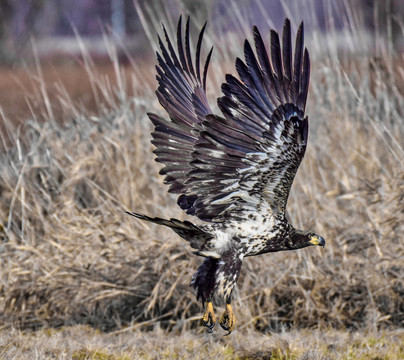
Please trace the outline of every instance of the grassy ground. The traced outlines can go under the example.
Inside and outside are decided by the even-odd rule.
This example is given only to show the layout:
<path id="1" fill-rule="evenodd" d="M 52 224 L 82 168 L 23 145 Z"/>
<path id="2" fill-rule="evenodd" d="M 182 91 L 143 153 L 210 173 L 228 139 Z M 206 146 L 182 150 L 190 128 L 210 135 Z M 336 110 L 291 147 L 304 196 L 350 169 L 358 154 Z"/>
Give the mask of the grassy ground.
<path id="1" fill-rule="evenodd" d="M 387 47 L 370 46 L 356 30 L 343 34 L 358 52 L 339 52 L 330 35 L 323 40 L 320 30 L 306 36 L 313 64 L 308 107 L 310 123 L 309 147 L 293 187 L 288 207 L 290 217 L 296 227 L 312 229 L 326 238 L 326 248 L 272 254 L 245 260 L 234 300 L 238 330 L 226 339 L 220 331 L 211 336 L 199 330 L 201 309 L 188 286 L 191 276 L 200 262 L 181 239 L 163 229 L 128 218 L 123 211 L 129 209 L 157 216 L 185 218 L 158 175 L 159 167 L 153 160 L 147 111 L 162 112 L 154 96 L 154 66 L 135 63 L 123 69 L 111 52 L 112 79 L 103 75 L 85 55 L 83 66 L 88 91 L 95 107 L 89 110 L 75 99 L 83 83 L 78 81 L 69 90 L 62 86 L 48 86 L 45 72 L 40 69 L 33 70 L 32 94 L 36 96 L 29 121 L 18 131 L 11 131 L 6 122 L 3 134 L 3 150 L 0 154 L 0 313 L 2 326 L 0 355 L 5 358 L 95 358 L 205 358 L 257 358 L 268 357 L 286 359 L 398 359 L 403 354 L 404 290 L 404 150 L 402 141 L 404 134 L 404 58 Z M 210 102 L 214 104 L 226 71 L 234 73 L 234 48 L 240 56 L 243 35 L 228 34 L 213 40 L 223 50 L 214 52 L 208 89 Z"/>
<path id="2" fill-rule="evenodd" d="M 14 330 L 7 332 L 0 332 L 0 358 L 5 359 L 67 359 L 82 360 L 86 359 L 103 360 L 152 359 L 235 359 L 243 360 L 252 359 L 295 360 L 370 360 L 401 360 L 404 356 L 404 331 L 388 331 L 373 333 L 351 332 L 331 330 L 325 331 L 295 330 L 284 333 L 272 334 L 255 333 L 250 331 L 233 333 L 230 337 L 223 337 L 220 331 L 216 334 L 198 334 L 187 332 L 180 335 L 165 332 L 157 327 L 153 332 L 131 331 L 122 330 L 115 333 L 102 333 L 87 326 L 75 326 L 58 329 L 44 329 L 33 333 Z"/>

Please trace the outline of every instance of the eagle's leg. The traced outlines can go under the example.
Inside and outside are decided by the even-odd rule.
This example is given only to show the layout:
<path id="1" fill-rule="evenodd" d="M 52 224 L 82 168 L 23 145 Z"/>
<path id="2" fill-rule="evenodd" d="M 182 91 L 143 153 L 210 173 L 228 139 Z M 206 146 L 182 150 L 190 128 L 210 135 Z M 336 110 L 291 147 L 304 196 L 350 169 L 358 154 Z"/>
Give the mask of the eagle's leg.
<path id="1" fill-rule="evenodd" d="M 216 316 L 213 308 L 212 299 L 214 294 L 215 282 L 215 275 L 218 269 L 219 263 L 219 259 L 206 258 L 202 265 L 198 269 L 194 275 L 191 282 L 191 286 L 196 290 L 197 299 L 201 299 L 206 309 L 202 319 L 204 325 L 208 328 L 209 332 L 213 332 L 216 320 Z"/>
<path id="2" fill-rule="evenodd" d="M 228 332 L 227 336 L 234 330 L 235 320 L 231 305 L 231 298 L 232 292 L 236 284 L 241 268 L 243 256 L 242 249 L 230 249 L 224 253 L 220 259 L 206 258 L 192 278 L 191 285 L 196 291 L 197 298 L 202 300 L 206 305 L 206 310 L 202 320 L 204 324 L 212 333 L 216 319 L 213 308 L 212 298 L 225 299 L 226 303 L 226 310 L 220 319 L 220 326 Z"/>
<path id="3" fill-rule="evenodd" d="M 222 315 L 219 322 L 221 327 L 228 332 L 226 336 L 230 334 L 234 329 L 235 325 L 235 316 L 230 302 L 228 301 L 226 304 L 226 309 L 224 313 Z"/>
<path id="4" fill-rule="evenodd" d="M 214 312 L 213 305 L 211 301 L 207 301 L 206 306 L 206 310 L 202 319 L 204 324 L 208 329 L 208 330 L 210 333 L 212 332 L 216 322 L 216 316 Z"/>

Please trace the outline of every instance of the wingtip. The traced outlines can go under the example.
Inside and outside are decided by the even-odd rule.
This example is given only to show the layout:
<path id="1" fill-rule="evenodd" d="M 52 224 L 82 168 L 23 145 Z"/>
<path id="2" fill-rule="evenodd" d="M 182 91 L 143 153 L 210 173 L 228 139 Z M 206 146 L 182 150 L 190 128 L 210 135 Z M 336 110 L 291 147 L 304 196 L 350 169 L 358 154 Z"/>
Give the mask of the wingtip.
<path id="1" fill-rule="evenodd" d="M 263 42 L 262 39 L 262 37 L 260 32 L 257 26 L 255 24 L 252 28 L 253 34 L 254 43 L 255 43 L 257 47 L 257 43 L 259 42 Z"/>
<path id="2" fill-rule="evenodd" d="M 304 24 L 303 19 L 300 23 L 300 24 L 298 28 L 298 35 L 300 32 L 303 40 L 304 38 Z"/>
<path id="3" fill-rule="evenodd" d="M 182 29 L 182 15 L 180 15 L 177 25 L 177 33 L 180 33 Z"/>
<path id="4" fill-rule="evenodd" d="M 291 34 L 291 23 L 289 19 L 287 18 L 286 18 L 283 25 L 283 36 L 285 36 L 287 35 L 289 38 Z"/>
<path id="5" fill-rule="evenodd" d="M 244 57 L 247 58 L 249 54 L 250 55 L 254 53 L 253 52 L 250 42 L 246 39 L 244 41 L 244 47 L 243 45 L 244 53 Z"/>
<path id="6" fill-rule="evenodd" d="M 190 15 L 187 16 L 186 26 L 189 30 L 190 16 Z"/>
<path id="7" fill-rule="evenodd" d="M 212 54 L 214 46 L 212 46 L 206 58 L 204 67 L 203 76 L 203 89 L 207 90 L 206 89 L 206 86 L 207 74 L 210 62 L 210 61 Z"/>
<path id="8" fill-rule="evenodd" d="M 304 59 L 307 59 L 307 62 L 308 60 L 310 65 L 310 55 L 308 50 L 307 47 L 304 47 Z"/>

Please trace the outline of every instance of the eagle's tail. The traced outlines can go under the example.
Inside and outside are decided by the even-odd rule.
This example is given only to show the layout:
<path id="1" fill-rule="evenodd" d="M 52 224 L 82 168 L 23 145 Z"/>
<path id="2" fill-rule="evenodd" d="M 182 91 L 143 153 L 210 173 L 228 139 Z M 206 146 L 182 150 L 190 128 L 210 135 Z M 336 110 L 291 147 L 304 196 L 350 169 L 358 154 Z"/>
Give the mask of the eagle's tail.
<path id="1" fill-rule="evenodd" d="M 146 215 L 140 214 L 133 212 L 125 212 L 128 214 L 137 218 L 161 225 L 166 226 L 170 228 L 174 231 L 180 236 L 189 242 L 192 248 L 199 250 L 205 241 L 209 240 L 213 237 L 210 233 L 206 232 L 195 225 L 188 221 L 179 221 L 181 220 L 171 218 L 170 220 L 163 219 L 158 217 L 153 218 Z"/>

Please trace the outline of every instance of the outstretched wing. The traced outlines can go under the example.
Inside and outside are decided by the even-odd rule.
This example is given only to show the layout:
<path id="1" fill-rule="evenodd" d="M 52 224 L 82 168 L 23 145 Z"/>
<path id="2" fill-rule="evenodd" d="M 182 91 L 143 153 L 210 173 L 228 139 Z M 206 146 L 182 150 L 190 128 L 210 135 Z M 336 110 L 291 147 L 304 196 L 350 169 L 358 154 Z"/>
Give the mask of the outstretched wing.
<path id="1" fill-rule="evenodd" d="M 289 193 L 294 178 L 305 152 L 308 133 L 308 121 L 304 114 L 309 82 L 310 66 L 308 51 L 303 48 L 303 24 L 298 28 L 293 62 L 290 21 L 286 19 L 284 24 L 281 48 L 279 37 L 275 31 L 271 30 L 271 59 L 269 59 L 263 40 L 257 28 L 252 28 L 257 56 L 253 52 L 250 44 L 246 39 L 244 47 L 245 63 L 238 58 L 236 62 L 236 67 L 240 80 L 230 75 L 226 75 L 226 82 L 221 86 L 224 96 L 218 99 L 219 106 L 225 118 L 208 115 L 202 125 L 203 129 L 195 145 L 192 164 L 195 169 L 187 175 L 191 178 L 185 183 L 189 187 L 187 194 L 198 195 L 193 205 L 196 215 L 204 220 L 219 222 L 231 219 L 245 219 L 249 213 L 260 213 L 264 216 L 284 214 Z"/>
<path id="2" fill-rule="evenodd" d="M 257 28 L 252 28 L 257 56 L 246 39 L 244 48 L 245 62 L 237 58 L 236 67 L 240 80 L 230 75 L 226 75 L 226 82 L 222 86 L 224 96 L 217 100 L 224 117 L 214 116 L 207 105 L 205 92 L 200 80 L 199 71 L 194 72 L 190 57 L 188 27 L 186 36 L 187 60 L 183 54 L 180 30 L 178 37 L 178 51 L 181 61 L 177 60 L 168 38 L 170 57 L 161 44 L 164 60 L 159 56 L 159 86 L 158 94 L 160 101 L 169 114 L 172 122 L 166 121 L 154 115 L 150 116 L 156 127 L 153 137 L 158 161 L 165 163 L 162 173 L 167 175 L 165 181 L 171 185 L 169 191 L 182 194 L 178 200 L 180 207 L 206 221 L 222 222 L 231 219 L 244 219 L 250 213 L 261 213 L 264 217 L 284 213 L 288 196 L 293 180 L 304 154 L 307 142 L 308 122 L 304 115 L 308 89 L 310 67 L 308 51 L 303 49 L 303 24 L 298 29 L 293 61 L 290 23 L 287 18 L 284 25 L 281 48 L 279 37 L 275 31 L 271 31 L 271 59 L 269 59 L 263 40 Z M 197 49 L 197 65 L 199 61 L 201 38 L 200 34 Z M 205 83 L 207 65 L 205 65 L 203 84 Z"/>
<path id="3" fill-rule="evenodd" d="M 192 170 L 191 163 L 193 159 L 191 154 L 194 150 L 194 144 L 198 138 L 198 126 L 204 119 L 206 115 L 211 113 L 206 96 L 206 76 L 213 47 L 207 56 L 201 79 L 200 58 L 202 41 L 206 23 L 203 27 L 199 35 L 196 52 L 195 69 L 193 63 L 190 48 L 189 23 L 189 17 L 186 24 L 185 41 L 185 51 L 182 36 L 182 20 L 180 16 L 177 29 L 177 52 L 175 51 L 166 31 L 163 27 L 168 49 L 164 45 L 159 36 L 159 44 L 161 51 L 156 53 L 159 65 L 155 67 L 158 73 L 156 77 L 159 84 L 156 94 L 160 103 L 170 116 L 170 121 L 152 113 L 147 114 L 155 126 L 152 143 L 157 147 L 153 152 L 157 155 L 156 161 L 166 164 L 159 174 L 166 175 L 165 183 L 170 185 L 169 192 L 182 194 L 178 200 L 179 206 L 190 214 L 195 214 L 191 205 L 197 197 L 185 195 L 187 188 L 184 183 L 188 178 L 188 173 Z"/>

